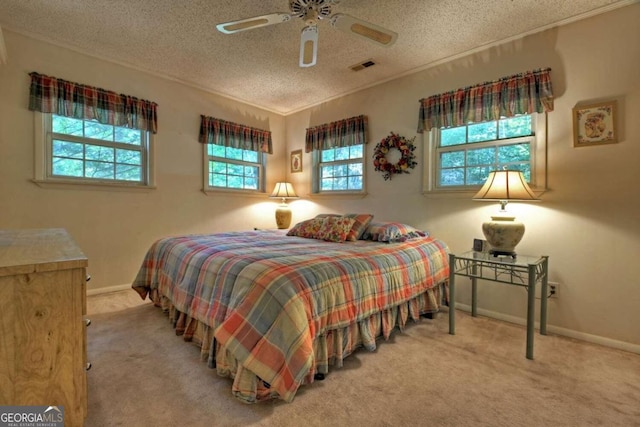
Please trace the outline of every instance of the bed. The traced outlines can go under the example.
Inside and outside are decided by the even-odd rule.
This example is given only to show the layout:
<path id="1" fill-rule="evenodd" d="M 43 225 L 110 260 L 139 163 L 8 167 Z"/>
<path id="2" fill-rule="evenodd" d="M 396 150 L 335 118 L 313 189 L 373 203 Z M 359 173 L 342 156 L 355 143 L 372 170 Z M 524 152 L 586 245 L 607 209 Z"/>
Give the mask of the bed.
<path id="1" fill-rule="evenodd" d="M 447 298 L 448 249 L 445 243 L 424 233 L 380 242 L 379 235 L 362 233 L 358 239 L 333 241 L 288 234 L 280 230 L 256 230 L 203 235 L 191 235 L 162 238 L 151 245 L 132 286 L 143 299 L 148 298 L 167 312 L 178 334 L 199 346 L 203 360 L 220 375 L 233 378 L 232 393 L 246 403 L 275 398 L 291 402 L 300 386 L 328 373 L 330 366 L 340 367 L 344 358 L 360 347 L 373 351 L 376 347 L 376 339 L 389 337 L 394 328 L 403 329 L 409 319 L 418 320 L 422 314 L 437 312 Z"/>

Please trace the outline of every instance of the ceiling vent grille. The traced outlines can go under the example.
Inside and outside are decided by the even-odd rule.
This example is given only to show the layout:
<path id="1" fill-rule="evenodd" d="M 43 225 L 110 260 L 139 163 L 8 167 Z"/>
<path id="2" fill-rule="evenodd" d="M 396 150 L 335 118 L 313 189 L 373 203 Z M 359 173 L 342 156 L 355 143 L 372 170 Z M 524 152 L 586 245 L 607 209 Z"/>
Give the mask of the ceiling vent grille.
<path id="1" fill-rule="evenodd" d="M 367 60 L 352 66 L 348 67 L 353 71 L 360 71 L 366 68 L 376 65 L 376 63 L 371 59 Z"/>

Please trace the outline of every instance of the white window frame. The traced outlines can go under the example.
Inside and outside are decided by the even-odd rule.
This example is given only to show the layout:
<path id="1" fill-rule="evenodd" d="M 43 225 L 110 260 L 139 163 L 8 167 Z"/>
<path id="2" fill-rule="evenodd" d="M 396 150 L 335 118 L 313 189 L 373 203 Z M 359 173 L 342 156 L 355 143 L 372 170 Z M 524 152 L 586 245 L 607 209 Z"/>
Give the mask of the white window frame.
<path id="1" fill-rule="evenodd" d="M 35 162 L 33 182 L 43 187 L 52 186 L 81 186 L 97 188 L 106 187 L 117 189 L 142 189 L 146 190 L 155 188 L 155 164 L 154 136 L 153 132 L 143 132 L 142 166 L 143 172 L 143 181 L 126 181 L 80 177 L 68 177 L 52 176 L 52 113 L 34 112 L 34 127 L 35 141 L 34 152 Z M 90 138 L 72 137 L 82 142 L 90 142 Z"/>
<path id="2" fill-rule="evenodd" d="M 250 194 L 261 195 L 265 195 L 265 184 L 266 180 L 265 176 L 266 166 L 266 156 L 264 152 L 258 151 L 258 163 L 241 161 L 233 159 L 209 156 L 208 149 L 208 144 L 201 144 L 203 147 L 203 191 L 205 194 L 226 193 L 234 194 L 233 193 L 245 195 Z M 218 159 L 227 163 L 231 163 L 244 165 L 257 166 L 259 175 L 258 184 L 259 182 L 258 189 L 248 189 L 230 188 L 210 186 L 209 181 L 210 170 L 208 161 Z"/>
<path id="3" fill-rule="evenodd" d="M 358 190 L 321 190 L 320 181 L 320 172 L 323 165 L 331 164 L 335 165 L 353 163 L 357 163 L 358 158 L 328 162 L 321 162 L 321 150 L 313 150 L 312 155 L 312 196 L 338 196 L 342 195 L 347 196 L 357 195 L 356 196 L 366 195 L 366 164 L 365 157 L 367 144 L 361 144 L 363 156 L 359 159 L 362 165 L 362 189 Z"/>
<path id="4" fill-rule="evenodd" d="M 478 148 L 492 146 L 507 145 L 530 140 L 531 150 L 531 175 L 530 186 L 535 192 L 540 193 L 547 190 L 547 113 L 532 115 L 532 127 L 535 135 L 524 137 L 490 141 L 472 144 L 474 148 Z M 424 164 L 429 166 L 423 171 L 423 194 L 430 196 L 439 196 L 470 197 L 478 191 L 481 185 L 456 186 L 438 186 L 439 169 L 438 164 L 440 130 L 435 128 L 430 131 L 423 133 L 424 143 Z"/>

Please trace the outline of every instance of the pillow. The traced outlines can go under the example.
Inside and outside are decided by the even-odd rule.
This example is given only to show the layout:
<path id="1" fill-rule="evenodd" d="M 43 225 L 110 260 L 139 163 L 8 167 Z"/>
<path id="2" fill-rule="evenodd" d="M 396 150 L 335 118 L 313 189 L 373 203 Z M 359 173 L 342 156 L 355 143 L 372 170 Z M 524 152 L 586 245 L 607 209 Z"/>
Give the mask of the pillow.
<path id="1" fill-rule="evenodd" d="M 363 240 L 370 240 L 382 242 L 400 242 L 419 237 L 424 237 L 429 234 L 419 230 L 409 225 L 395 222 L 372 222 L 367 227 L 362 237 Z"/>
<path id="2" fill-rule="evenodd" d="M 295 236 L 307 238 L 316 238 L 317 234 L 324 222 L 324 218 L 314 218 L 312 219 L 306 220 L 298 223 L 287 232 L 287 236 Z"/>
<path id="3" fill-rule="evenodd" d="M 355 219 L 342 216 L 329 216 L 323 219 L 323 223 L 315 238 L 335 242 L 344 242 L 353 226 Z"/>
<path id="4" fill-rule="evenodd" d="M 348 241 L 355 241 L 361 239 L 367 227 L 371 222 L 374 216 L 370 214 L 359 214 L 352 213 L 344 215 L 346 217 L 356 219 L 352 228 L 349 232 L 346 239 Z"/>
<path id="5" fill-rule="evenodd" d="M 319 214 L 314 218 L 324 218 L 322 219 L 329 217 L 337 217 L 342 216 L 338 214 L 334 214 L 328 213 L 330 214 Z"/>

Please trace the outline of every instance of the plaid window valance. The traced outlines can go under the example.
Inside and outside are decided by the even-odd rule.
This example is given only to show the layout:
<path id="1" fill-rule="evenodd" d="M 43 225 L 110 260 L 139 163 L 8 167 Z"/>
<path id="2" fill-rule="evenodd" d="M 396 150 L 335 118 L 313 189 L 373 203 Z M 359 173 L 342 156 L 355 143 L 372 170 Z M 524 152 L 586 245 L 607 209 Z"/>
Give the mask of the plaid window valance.
<path id="1" fill-rule="evenodd" d="M 152 102 L 106 90 L 31 72 L 29 110 L 88 120 L 94 119 L 101 123 L 143 130 L 157 133 L 157 104 Z"/>
<path id="2" fill-rule="evenodd" d="M 201 115 L 201 123 L 199 135 L 199 142 L 206 144 L 213 144 L 236 148 L 263 152 L 273 154 L 271 131 L 263 130 L 207 116 Z"/>
<path id="3" fill-rule="evenodd" d="M 365 115 L 358 116 L 320 125 L 306 129 L 306 136 L 305 151 L 310 152 L 314 150 L 321 150 L 336 147 L 343 147 L 368 143 L 367 134 L 367 128 L 368 120 Z"/>
<path id="4" fill-rule="evenodd" d="M 553 111 L 553 97 L 550 73 L 551 69 L 547 68 L 522 73 L 499 79 L 494 81 L 459 89 L 419 100 L 420 106 L 418 132 L 422 133 L 433 128 L 452 127 L 498 119 L 502 117 L 511 117 L 518 114 L 537 113 Z"/>

